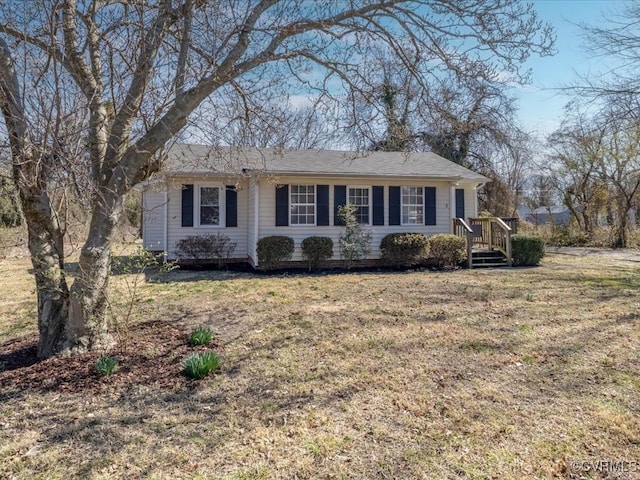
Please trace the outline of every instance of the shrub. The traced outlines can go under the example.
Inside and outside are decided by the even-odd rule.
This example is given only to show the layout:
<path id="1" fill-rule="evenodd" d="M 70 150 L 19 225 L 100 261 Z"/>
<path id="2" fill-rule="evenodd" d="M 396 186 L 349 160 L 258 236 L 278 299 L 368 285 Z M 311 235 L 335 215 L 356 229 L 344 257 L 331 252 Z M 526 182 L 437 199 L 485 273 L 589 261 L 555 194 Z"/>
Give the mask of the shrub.
<path id="1" fill-rule="evenodd" d="M 211 350 L 201 353 L 193 353 L 186 358 L 183 362 L 183 368 L 185 373 L 190 377 L 196 379 L 200 379 L 219 369 L 219 357 Z"/>
<path id="2" fill-rule="evenodd" d="M 467 259 L 467 250 L 466 239 L 450 234 L 437 234 L 429 238 L 429 242 L 430 258 L 434 259 L 436 265 L 442 268 L 451 268 L 457 266 Z"/>
<path id="3" fill-rule="evenodd" d="M 188 259 L 199 260 L 215 260 L 220 268 L 225 260 L 229 259 L 238 244 L 232 241 L 228 236 L 218 233 L 216 234 L 188 236 L 176 243 L 175 249 L 178 256 Z"/>
<path id="4" fill-rule="evenodd" d="M 125 202 L 124 209 L 125 207 L 126 218 L 129 224 L 133 227 L 139 228 L 141 224 L 142 216 L 142 195 L 139 191 L 135 190 L 131 190 L 125 197 Z"/>
<path id="5" fill-rule="evenodd" d="M 428 240 L 426 236 L 420 233 L 393 233 L 385 236 L 382 240 L 380 246 L 382 254 L 382 258 L 386 263 L 397 266 L 409 266 L 419 262 L 421 258 L 427 255 Z"/>
<path id="6" fill-rule="evenodd" d="M 106 376 L 110 375 L 116 371 L 118 364 L 117 360 L 112 357 L 108 356 L 102 356 L 96 361 L 95 366 L 95 371 L 101 376 Z"/>
<path id="7" fill-rule="evenodd" d="M 257 245 L 257 251 L 259 266 L 266 269 L 276 268 L 281 262 L 291 259 L 294 249 L 294 241 L 291 237 L 285 236 L 267 236 L 258 240 Z"/>
<path id="8" fill-rule="evenodd" d="M 541 238 L 527 235 L 518 234 L 512 236 L 512 250 L 513 264 L 519 266 L 533 266 L 538 265 L 545 254 L 545 247 L 544 242 Z"/>
<path id="9" fill-rule="evenodd" d="M 319 266 L 324 261 L 332 257 L 333 253 L 333 242 L 331 238 L 327 237 L 312 236 L 304 239 L 301 244 L 303 258 L 307 259 L 308 265 L 310 270 Z"/>
<path id="10" fill-rule="evenodd" d="M 356 207 L 353 205 L 338 206 L 338 216 L 344 226 L 344 232 L 340 235 L 339 240 L 340 251 L 345 263 L 347 269 L 351 267 L 354 262 L 366 258 L 370 251 L 371 236 L 371 232 L 364 229 L 358 222 L 356 216 Z"/>
<path id="11" fill-rule="evenodd" d="M 210 328 L 205 326 L 200 326 L 192 331 L 190 335 L 189 343 L 193 346 L 203 345 L 207 345 L 211 343 L 212 337 L 212 332 Z"/>
<path id="12" fill-rule="evenodd" d="M 577 227 L 572 225 L 552 225 L 550 237 L 548 240 L 550 244 L 558 246 L 570 246 L 581 247 L 587 245 L 589 242 L 589 238 L 588 234 Z"/>

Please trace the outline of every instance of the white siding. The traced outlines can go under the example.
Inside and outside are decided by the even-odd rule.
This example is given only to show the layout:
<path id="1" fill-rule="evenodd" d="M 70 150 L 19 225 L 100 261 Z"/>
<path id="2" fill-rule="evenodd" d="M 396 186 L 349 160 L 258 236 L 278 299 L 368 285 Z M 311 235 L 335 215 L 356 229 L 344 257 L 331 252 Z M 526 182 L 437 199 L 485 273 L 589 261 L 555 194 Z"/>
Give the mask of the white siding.
<path id="1" fill-rule="evenodd" d="M 256 245 L 258 236 L 258 224 L 256 220 L 257 211 L 256 206 L 256 201 L 258 194 L 258 182 L 256 178 L 252 177 L 249 182 L 248 195 L 247 199 L 248 203 L 247 208 L 248 215 L 247 216 L 247 233 L 248 237 L 247 242 L 248 256 L 254 265 L 257 265 L 257 260 Z"/>
<path id="2" fill-rule="evenodd" d="M 474 187 L 474 184 L 466 184 L 459 187 L 465 189 L 465 214 L 467 218 L 472 217 L 478 217 L 477 204 L 477 191 Z"/>
<path id="3" fill-rule="evenodd" d="M 369 258 L 379 258 L 380 254 L 379 246 L 382 239 L 387 234 L 397 232 L 418 232 L 429 236 L 434 234 L 451 232 L 451 221 L 450 198 L 451 186 L 450 182 L 417 181 L 400 178 L 391 179 L 349 178 L 291 177 L 278 177 L 277 184 L 304 184 L 329 185 L 330 226 L 297 226 L 275 227 L 275 182 L 264 178 L 259 180 L 259 238 L 272 235 L 286 235 L 293 238 L 295 242 L 295 252 L 292 260 L 302 260 L 300 246 L 303 239 L 310 236 L 328 236 L 334 241 L 334 259 L 339 259 L 338 239 L 343 230 L 341 226 L 333 226 L 334 220 L 334 185 L 357 185 L 384 186 L 384 226 L 370 226 L 364 227 L 372 232 L 371 252 Z M 388 226 L 389 216 L 388 208 L 389 196 L 389 186 L 406 186 L 436 187 L 436 215 L 437 225 L 393 226 Z M 473 188 L 466 184 L 464 188 Z"/>
<path id="4" fill-rule="evenodd" d="M 165 194 L 164 187 L 160 188 L 158 185 L 147 188 L 143 192 L 142 202 L 143 208 L 143 245 L 145 249 L 152 251 L 165 251 L 166 248 L 164 235 L 165 229 Z"/>
<path id="5" fill-rule="evenodd" d="M 248 258 L 248 223 L 249 183 L 247 179 L 242 179 L 237 185 L 237 227 L 182 227 L 182 210 L 181 206 L 182 200 L 182 184 L 217 184 L 222 185 L 235 183 L 235 181 L 230 181 L 222 178 L 208 177 L 206 179 L 200 178 L 188 178 L 174 179 L 169 182 L 168 201 L 168 259 L 176 259 L 175 246 L 178 241 L 188 236 L 214 234 L 220 233 L 229 237 L 237 244 L 231 258 L 244 259 Z M 222 203 L 222 212 L 224 209 L 224 203 Z"/>

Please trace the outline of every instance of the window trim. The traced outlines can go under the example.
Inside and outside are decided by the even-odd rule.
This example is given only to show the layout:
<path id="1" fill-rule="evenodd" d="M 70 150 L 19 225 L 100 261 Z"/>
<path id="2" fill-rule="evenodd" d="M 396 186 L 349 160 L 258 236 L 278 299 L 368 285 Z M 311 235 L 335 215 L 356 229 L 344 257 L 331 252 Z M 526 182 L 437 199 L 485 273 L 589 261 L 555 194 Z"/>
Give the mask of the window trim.
<path id="1" fill-rule="evenodd" d="M 289 226 L 294 227 L 312 227 L 317 226 L 317 185 L 308 183 L 299 183 L 295 184 L 289 184 Z M 294 185 L 296 187 L 304 186 L 305 187 L 313 187 L 314 189 L 313 214 L 314 222 L 301 224 L 302 223 L 293 223 L 292 219 L 294 202 L 292 201 L 293 189 Z M 301 205 L 308 206 L 312 204 L 307 203 L 295 203 L 295 205 Z"/>
<path id="2" fill-rule="evenodd" d="M 350 205 L 350 189 L 354 188 L 355 189 L 366 189 L 368 192 L 368 205 L 367 203 L 368 211 L 368 223 L 364 223 L 360 225 L 367 226 L 372 226 L 372 185 L 357 185 L 353 184 L 351 185 L 346 185 L 346 201 L 347 205 Z"/>
<path id="3" fill-rule="evenodd" d="M 400 222 L 401 226 L 424 226 L 425 216 L 425 209 L 424 205 L 425 197 L 425 187 L 421 185 L 400 185 Z M 422 220 L 415 223 L 408 223 L 404 222 L 404 206 L 422 206 Z M 421 193 L 422 200 L 421 202 L 409 204 L 405 204 L 404 198 L 403 188 L 417 188 L 422 190 L 422 195 Z"/>
<path id="4" fill-rule="evenodd" d="M 220 183 L 195 183 L 194 188 L 198 190 L 195 195 L 194 216 L 194 228 L 213 229 L 226 228 L 226 193 L 225 186 Z M 219 224 L 216 225 L 212 224 L 201 224 L 201 188 L 218 188 L 219 214 Z"/>

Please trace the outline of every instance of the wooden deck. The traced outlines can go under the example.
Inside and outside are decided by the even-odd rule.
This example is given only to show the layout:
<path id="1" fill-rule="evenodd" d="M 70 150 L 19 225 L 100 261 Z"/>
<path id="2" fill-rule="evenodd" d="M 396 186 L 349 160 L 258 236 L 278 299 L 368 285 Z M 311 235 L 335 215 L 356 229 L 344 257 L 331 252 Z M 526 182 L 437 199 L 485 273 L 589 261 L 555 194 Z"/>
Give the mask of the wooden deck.
<path id="1" fill-rule="evenodd" d="M 508 219 L 504 220 L 498 217 L 476 217 L 468 219 L 452 218 L 452 233 L 467 240 L 468 268 L 512 266 L 511 236 L 517 229 L 517 219 Z"/>

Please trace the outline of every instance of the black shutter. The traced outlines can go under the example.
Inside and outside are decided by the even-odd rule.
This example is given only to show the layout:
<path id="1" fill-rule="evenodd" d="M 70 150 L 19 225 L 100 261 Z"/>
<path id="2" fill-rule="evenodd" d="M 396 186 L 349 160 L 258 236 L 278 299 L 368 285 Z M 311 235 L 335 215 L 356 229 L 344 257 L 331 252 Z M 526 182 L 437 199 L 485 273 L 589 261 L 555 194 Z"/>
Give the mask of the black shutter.
<path id="1" fill-rule="evenodd" d="M 346 190 L 346 186 L 342 185 L 334 185 L 334 225 L 339 226 L 343 225 L 343 223 L 340 219 L 338 215 L 338 207 L 343 206 L 347 204 Z"/>
<path id="2" fill-rule="evenodd" d="M 186 184 L 182 186 L 182 196 L 181 213 L 182 221 L 181 223 L 182 227 L 193 227 L 194 223 L 194 184 Z"/>
<path id="3" fill-rule="evenodd" d="M 289 185 L 276 185 L 275 193 L 276 195 L 276 199 L 275 226 L 288 226 L 289 222 Z"/>
<path id="4" fill-rule="evenodd" d="M 237 189 L 233 186 L 227 186 L 226 189 L 225 218 L 226 216 L 226 227 L 237 227 Z"/>
<path id="5" fill-rule="evenodd" d="M 424 187 L 424 215 L 425 225 L 436 225 L 436 187 Z"/>
<path id="6" fill-rule="evenodd" d="M 384 186 L 373 186 L 372 189 L 373 213 L 373 217 L 372 224 L 375 226 L 384 225 Z"/>
<path id="7" fill-rule="evenodd" d="M 389 225 L 401 225 L 401 187 L 397 186 L 389 186 Z"/>
<path id="8" fill-rule="evenodd" d="M 316 225 L 321 226 L 329 226 L 329 185 L 316 185 L 316 208 L 317 212 Z"/>
<path id="9" fill-rule="evenodd" d="M 465 197 L 464 193 L 465 193 L 464 189 L 455 189 L 455 196 L 456 206 L 455 210 L 457 218 L 465 218 Z"/>

